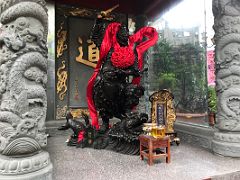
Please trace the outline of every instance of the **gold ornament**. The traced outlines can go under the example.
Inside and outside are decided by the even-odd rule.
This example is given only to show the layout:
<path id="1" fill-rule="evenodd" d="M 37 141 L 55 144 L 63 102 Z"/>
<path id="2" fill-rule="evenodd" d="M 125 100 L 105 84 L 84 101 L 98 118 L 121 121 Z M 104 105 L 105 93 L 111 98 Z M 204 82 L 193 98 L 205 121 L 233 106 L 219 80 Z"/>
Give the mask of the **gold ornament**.
<path id="1" fill-rule="evenodd" d="M 109 9 L 105 11 L 101 11 L 99 16 L 98 17 L 98 18 L 102 18 L 108 20 L 113 20 L 114 18 L 113 14 L 112 16 L 111 13 L 112 11 L 119 7 L 119 4 L 116 5 Z"/>
<path id="2" fill-rule="evenodd" d="M 56 115 L 56 119 L 63 119 L 64 118 L 65 120 L 67 110 L 67 106 L 65 106 L 61 107 L 57 106 Z"/>
<path id="3" fill-rule="evenodd" d="M 83 59 L 83 41 L 81 37 L 80 38 L 79 36 L 78 41 L 80 45 L 78 48 L 79 52 L 79 56 L 76 57 L 76 61 L 91 67 L 95 68 L 97 64 L 97 62 L 99 59 L 99 51 L 95 44 L 94 43 L 94 42 L 89 39 L 88 41 L 87 39 L 88 47 L 88 59 Z"/>
<path id="4" fill-rule="evenodd" d="M 171 92 L 167 90 L 162 90 L 152 94 L 149 99 L 150 99 L 151 103 L 151 113 L 152 123 L 156 123 L 157 121 L 157 105 L 159 104 L 164 106 L 164 114 L 166 130 L 166 133 L 170 133 L 174 132 L 173 125 L 176 119 L 176 115 L 174 106 L 173 105 L 173 96 Z"/>
<path id="5" fill-rule="evenodd" d="M 62 100 L 63 100 L 66 94 L 67 88 L 67 84 L 66 86 L 68 75 L 66 70 L 63 70 L 66 68 L 65 61 L 62 61 L 62 66 L 58 68 L 57 73 L 58 80 L 57 83 L 57 94 L 59 94 L 59 99 Z"/>
<path id="6" fill-rule="evenodd" d="M 57 43 L 57 57 L 58 59 L 61 55 L 62 57 L 63 51 L 67 49 L 67 45 L 65 44 L 67 33 L 67 31 L 65 30 L 63 30 L 63 23 L 61 23 L 60 28 L 57 33 L 57 40 L 58 38 Z"/>
<path id="7" fill-rule="evenodd" d="M 89 116 L 89 110 L 88 109 L 80 108 L 74 109 L 76 108 L 70 108 L 70 111 L 74 119 L 82 117 L 83 114 L 85 114 Z"/>
<path id="8" fill-rule="evenodd" d="M 90 11 L 86 9 L 82 9 L 76 8 L 77 9 L 70 10 L 68 13 L 73 16 L 74 16 L 89 17 L 93 15 L 94 14 Z"/>

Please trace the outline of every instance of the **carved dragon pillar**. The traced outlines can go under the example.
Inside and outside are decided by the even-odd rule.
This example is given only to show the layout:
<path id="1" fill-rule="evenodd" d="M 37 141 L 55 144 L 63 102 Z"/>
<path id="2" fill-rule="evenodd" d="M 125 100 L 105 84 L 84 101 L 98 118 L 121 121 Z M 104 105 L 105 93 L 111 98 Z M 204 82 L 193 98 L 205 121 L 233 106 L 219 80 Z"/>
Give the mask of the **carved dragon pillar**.
<path id="1" fill-rule="evenodd" d="M 216 77 L 217 85 L 216 87 L 218 104 L 217 105 L 218 110 L 216 118 L 217 122 L 216 128 L 217 128 L 213 138 L 212 147 L 214 152 L 225 156 L 240 157 L 240 0 L 213 0 L 214 25 L 215 35 L 214 40 L 216 44 L 215 52 L 216 70 Z"/>
<path id="2" fill-rule="evenodd" d="M 45 133 L 45 122 L 47 106 L 46 86 L 47 80 L 47 47 L 46 47 L 48 27 L 48 18 L 44 0 L 0 0 L 0 91 L 0 179 L 17 180 L 39 180 L 41 179 L 48 180 L 52 179 L 51 175 L 52 167 L 48 153 L 41 149 L 47 145 L 47 137 Z"/>

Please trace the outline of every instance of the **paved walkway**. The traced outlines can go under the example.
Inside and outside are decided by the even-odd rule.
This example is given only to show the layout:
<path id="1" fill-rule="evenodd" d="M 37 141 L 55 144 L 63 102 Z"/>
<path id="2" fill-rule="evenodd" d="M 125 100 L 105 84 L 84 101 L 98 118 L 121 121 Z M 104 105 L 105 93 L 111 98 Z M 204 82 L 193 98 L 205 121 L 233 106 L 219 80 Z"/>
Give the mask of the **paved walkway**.
<path id="1" fill-rule="evenodd" d="M 72 131 L 58 131 L 55 129 L 49 129 L 48 133 L 50 134 L 48 141 L 48 145 L 46 149 L 50 154 L 54 169 L 53 176 L 54 180 L 197 180 L 206 179 L 212 176 L 212 179 L 225 180 L 240 180 L 240 158 L 233 158 L 221 157 L 213 154 L 209 151 L 191 146 L 183 142 L 178 146 L 171 146 L 171 163 L 166 165 L 165 160 L 162 159 L 152 166 L 148 166 L 146 160 L 142 162 L 138 156 L 128 156 L 105 150 L 97 150 L 89 148 L 80 149 L 66 146 L 65 141 Z"/>

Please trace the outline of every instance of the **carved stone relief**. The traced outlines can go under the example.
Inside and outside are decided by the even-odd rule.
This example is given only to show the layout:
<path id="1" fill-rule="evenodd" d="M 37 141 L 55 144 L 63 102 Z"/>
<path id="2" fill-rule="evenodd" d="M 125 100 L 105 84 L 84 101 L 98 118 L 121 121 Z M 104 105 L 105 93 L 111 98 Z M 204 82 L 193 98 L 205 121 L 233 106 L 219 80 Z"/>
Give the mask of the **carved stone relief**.
<path id="1" fill-rule="evenodd" d="M 48 19 L 44 0 L 7 0 L 5 1 L 0 1 L 0 20 L 1 24 L 0 39 L 0 154 L 7 156 L 18 156 L 30 154 L 37 152 L 47 145 L 47 136 L 45 133 L 45 124 L 47 105 L 46 87 L 47 79 L 47 46 L 46 46 L 48 26 Z M 25 172 L 35 171 L 44 167 L 29 167 L 32 162 L 28 161 L 21 163 L 22 159 L 14 159 L 15 167 L 25 165 L 30 168 Z M 0 174 L 20 174 L 25 167 L 19 167 L 18 171 L 12 172 L 1 169 Z M 0 161 L 3 167 L 8 166 L 1 159 Z M 43 156 L 48 159 L 48 156 L 44 155 Z"/>
<path id="2" fill-rule="evenodd" d="M 214 26 L 215 34 L 214 40 L 216 43 L 216 58 L 215 56 L 216 64 L 217 99 L 218 105 L 217 107 L 218 109 L 216 118 L 217 122 L 217 130 L 215 133 L 213 143 L 213 148 L 214 152 L 224 155 L 229 156 L 233 156 L 240 157 L 240 120 L 239 122 L 240 116 L 240 2 L 237 0 L 213 0 L 213 11 L 215 18 Z M 234 152 L 229 152 L 229 146 L 233 147 Z"/>

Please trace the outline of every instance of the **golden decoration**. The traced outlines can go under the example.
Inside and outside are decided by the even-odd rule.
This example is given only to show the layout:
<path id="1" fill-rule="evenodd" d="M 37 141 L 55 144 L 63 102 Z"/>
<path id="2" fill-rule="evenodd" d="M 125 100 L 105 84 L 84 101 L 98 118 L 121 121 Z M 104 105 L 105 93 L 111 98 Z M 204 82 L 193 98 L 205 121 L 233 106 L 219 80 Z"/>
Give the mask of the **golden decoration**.
<path id="1" fill-rule="evenodd" d="M 99 16 L 98 17 L 98 18 L 102 18 L 108 20 L 113 20 L 114 18 L 114 16 L 112 15 L 110 15 L 112 11 L 119 7 L 119 4 L 116 5 L 109 9 L 105 11 L 101 11 Z"/>
<path id="2" fill-rule="evenodd" d="M 63 51 L 67 49 L 67 45 L 65 44 L 67 33 L 67 31 L 65 30 L 63 30 L 63 23 L 61 23 L 60 28 L 57 33 L 57 39 L 58 37 L 57 46 L 57 57 L 58 59 L 61 55 L 62 57 Z"/>
<path id="3" fill-rule="evenodd" d="M 68 13 L 73 16 L 77 16 L 86 17 L 92 16 L 94 14 L 92 12 L 86 9 L 82 9 L 76 8 L 77 9 L 70 10 Z"/>
<path id="4" fill-rule="evenodd" d="M 57 106 L 56 113 L 56 119 L 62 119 L 66 117 L 67 107 L 68 106 L 65 106 L 61 107 Z"/>
<path id="5" fill-rule="evenodd" d="M 95 44 L 94 43 L 94 42 L 89 39 L 88 41 L 87 39 L 88 47 L 88 58 L 87 60 L 83 59 L 83 41 L 81 37 L 80 38 L 79 36 L 78 41 L 80 45 L 78 48 L 79 54 L 80 55 L 76 57 L 76 61 L 91 67 L 95 68 L 97 64 L 97 62 L 99 59 L 99 51 Z"/>
<path id="6" fill-rule="evenodd" d="M 151 113 L 152 123 L 156 123 L 157 121 L 157 105 L 159 104 L 163 104 L 165 108 L 164 109 L 165 123 L 166 129 L 166 133 L 172 133 L 174 132 L 173 125 L 176 119 L 176 115 L 174 106 L 173 105 L 173 96 L 171 92 L 167 90 L 161 90 L 152 94 L 149 99 L 151 102 Z"/>
<path id="7" fill-rule="evenodd" d="M 63 100 L 66 94 L 67 88 L 66 82 L 67 82 L 68 75 L 66 70 L 63 70 L 66 68 L 65 61 L 62 61 L 62 66 L 58 68 L 57 73 L 58 80 L 57 83 L 57 94 L 59 94 L 59 99 L 62 100 Z"/>
<path id="8" fill-rule="evenodd" d="M 64 6 L 57 8 L 57 10 L 62 12 L 60 13 L 63 14 L 65 18 L 69 16 L 87 17 L 95 17 L 95 11 L 88 9 L 82 8 L 78 8 L 66 6 Z"/>
<path id="9" fill-rule="evenodd" d="M 74 109 L 76 108 L 70 108 L 70 111 L 74 119 L 82 117 L 82 115 L 83 113 L 89 116 L 89 110 L 85 108 L 80 108 Z"/>

